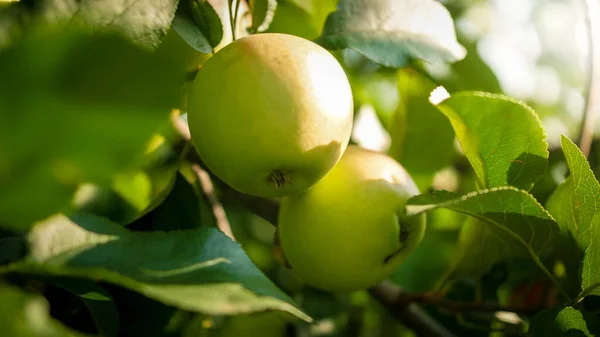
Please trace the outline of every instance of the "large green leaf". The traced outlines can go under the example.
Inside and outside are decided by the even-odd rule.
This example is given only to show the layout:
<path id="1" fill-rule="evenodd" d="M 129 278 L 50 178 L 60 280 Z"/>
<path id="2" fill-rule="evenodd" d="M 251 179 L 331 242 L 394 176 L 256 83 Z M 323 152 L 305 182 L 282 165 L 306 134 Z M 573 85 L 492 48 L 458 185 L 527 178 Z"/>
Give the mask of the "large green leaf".
<path id="1" fill-rule="evenodd" d="M 480 224 L 488 224 L 488 229 L 508 244 L 524 253 L 531 255 L 535 260 L 539 262 L 539 255 L 549 249 L 557 238 L 559 234 L 558 226 L 548 212 L 527 192 L 511 187 L 499 187 L 467 194 L 463 196 L 443 191 L 435 191 L 430 194 L 417 196 L 409 200 L 407 206 L 407 212 L 412 215 L 438 208 L 444 208 L 466 214 L 481 220 Z"/>
<path id="2" fill-rule="evenodd" d="M 476 172 L 479 183 L 484 188 L 504 186 L 509 185 L 524 189 L 530 189 L 537 180 L 543 175 L 548 163 L 548 145 L 545 140 L 545 135 L 537 114 L 529 107 L 520 101 L 501 95 L 478 92 L 462 92 L 451 95 L 448 99 L 437 101 L 432 97 L 434 103 L 450 120 L 462 149 Z"/>
<path id="3" fill-rule="evenodd" d="M 114 283 L 169 305 L 192 311 L 202 312 L 214 315 L 234 314 L 270 310 L 279 310 L 287 312 L 307 321 L 312 320 L 295 306 L 293 300 L 275 286 L 265 275 L 261 273 L 245 254 L 239 245 L 214 228 L 205 227 L 196 230 L 143 233 L 133 232 L 98 217 L 85 214 L 77 214 L 70 217 L 56 215 L 35 226 L 29 236 L 31 251 L 26 259 L 9 266 L 9 271 L 47 275 L 82 277 Z"/>
<path id="4" fill-rule="evenodd" d="M 139 0 L 133 1 L 123 0 L 96 1 L 92 0 L 51 0 L 40 2 L 42 15 L 46 21 L 64 23 L 69 26 L 75 23 L 90 27 L 94 30 L 117 30 L 141 45 L 153 48 L 158 46 L 168 30 L 174 17 L 179 0 Z"/>
<path id="5" fill-rule="evenodd" d="M 15 287 L 2 284 L 0 284 L 0 319 L 0 330 L 3 336 L 18 337 L 82 337 L 87 335 L 78 333 L 69 329 L 59 322 L 52 319 L 49 314 L 49 306 L 47 301 L 41 296 L 26 293 Z"/>
<path id="6" fill-rule="evenodd" d="M 541 312 L 537 314 L 531 319 L 529 332 L 532 336 L 537 337 L 593 337 L 600 334 L 600 320 L 592 314 L 578 310 L 572 307 L 564 307 L 566 308 L 555 307 Z"/>
<path id="7" fill-rule="evenodd" d="M 565 263 L 572 268 L 581 268 L 581 284 L 583 292 L 588 293 L 588 288 L 600 283 L 600 186 L 593 173 L 588 162 L 579 149 L 570 139 L 563 135 L 561 139 L 562 148 L 571 175 L 557 188 L 548 201 L 548 209 L 555 218 L 560 226 L 562 232 L 566 235 L 570 235 L 576 243 L 568 247 L 568 253 L 563 256 L 568 259 Z M 595 288 L 591 293 L 600 294 L 600 288 Z"/>
<path id="8" fill-rule="evenodd" d="M 391 67 L 403 67 L 410 59 L 422 59 L 435 62 L 455 62 L 465 57 L 467 51 L 457 42 L 452 18 L 447 10 L 438 2 L 431 0 L 341 0 L 338 6 L 338 10 L 330 15 L 327 20 L 321 36 L 316 41 L 322 45 L 331 49 L 350 48 L 383 65 Z"/>
<path id="9" fill-rule="evenodd" d="M 153 133 L 169 121 L 169 110 L 177 104 L 183 73 L 176 71 L 171 59 L 164 55 L 153 54 L 135 46 L 121 36 L 113 34 L 88 34 L 47 28 L 28 35 L 0 55 L 0 110 L 4 112 L 0 116 L 0 220 L 16 229 L 26 229 L 31 223 L 57 211 L 68 204 L 76 187 L 84 181 L 107 185 L 114 174 L 130 169 L 140 163 L 145 148 Z"/>

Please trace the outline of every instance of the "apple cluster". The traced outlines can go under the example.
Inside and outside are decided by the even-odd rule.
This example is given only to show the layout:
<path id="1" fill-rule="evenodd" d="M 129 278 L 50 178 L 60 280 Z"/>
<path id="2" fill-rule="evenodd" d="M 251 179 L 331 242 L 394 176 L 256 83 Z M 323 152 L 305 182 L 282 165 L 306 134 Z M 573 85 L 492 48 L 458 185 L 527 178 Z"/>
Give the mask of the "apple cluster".
<path id="1" fill-rule="evenodd" d="M 386 278 L 399 266 L 421 241 L 425 230 L 425 216 L 405 217 L 404 207 L 407 199 L 419 193 L 412 179 L 400 164 L 387 155 L 349 144 L 353 123 L 354 106 L 351 87 L 343 68 L 330 52 L 309 40 L 288 34 L 266 33 L 243 37 L 227 45 L 206 61 L 194 79 L 188 100 L 188 120 L 193 143 L 202 160 L 212 173 L 237 191 L 255 196 L 281 199 L 278 229 L 279 241 L 287 262 L 294 272 L 309 285 L 328 291 L 350 291 L 368 288 Z"/>

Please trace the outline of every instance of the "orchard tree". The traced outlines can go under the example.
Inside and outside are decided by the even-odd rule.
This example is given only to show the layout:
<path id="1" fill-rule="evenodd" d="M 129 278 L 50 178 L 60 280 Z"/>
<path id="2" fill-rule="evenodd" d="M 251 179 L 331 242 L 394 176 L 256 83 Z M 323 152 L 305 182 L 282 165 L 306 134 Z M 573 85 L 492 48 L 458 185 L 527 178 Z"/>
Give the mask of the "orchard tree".
<path id="1" fill-rule="evenodd" d="M 585 111 L 577 133 L 558 135 L 542 121 L 552 107 L 509 95 L 472 40 L 455 28 L 455 21 L 483 2 L 418 0 L 113 0 L 0 1 L 0 330 L 9 337 L 115 336 L 270 336 L 600 336 L 600 224 L 599 156 L 594 131 L 599 85 L 600 6 L 592 0 L 586 1 L 589 56 Z M 372 120 L 364 122 L 368 106 Z"/>

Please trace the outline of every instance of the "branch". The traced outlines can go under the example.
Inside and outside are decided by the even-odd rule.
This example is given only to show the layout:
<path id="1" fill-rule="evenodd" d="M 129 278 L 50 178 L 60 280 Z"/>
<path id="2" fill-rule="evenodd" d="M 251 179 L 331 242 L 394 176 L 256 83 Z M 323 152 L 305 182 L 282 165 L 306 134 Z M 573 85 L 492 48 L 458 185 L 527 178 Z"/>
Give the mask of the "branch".
<path id="1" fill-rule="evenodd" d="M 418 294 L 412 294 L 408 293 L 403 296 L 406 301 L 408 301 L 425 305 L 432 305 L 438 308 L 444 309 L 452 313 L 463 312 L 488 312 L 492 313 L 499 312 L 510 312 L 530 316 L 546 308 L 532 308 L 517 306 L 501 306 L 495 303 L 469 302 L 464 302 L 454 301 L 442 298 L 433 294 L 422 293 Z"/>
<path id="2" fill-rule="evenodd" d="M 587 10 L 586 21 L 588 28 L 589 55 L 588 64 L 588 70 L 589 74 L 583 120 L 580 129 L 579 147 L 586 158 L 588 157 L 590 150 L 596 124 L 596 117 L 600 104 L 600 67 L 597 62 L 600 58 L 600 6 L 597 0 L 584 0 L 584 4 Z"/>
<path id="3" fill-rule="evenodd" d="M 403 324 L 416 332 L 418 336 L 427 337 L 453 337 L 456 336 L 442 326 L 428 315 L 419 305 L 413 302 L 412 297 L 407 295 L 400 287 L 386 281 L 373 288 L 369 289 L 371 296 L 375 299 L 389 311 Z"/>

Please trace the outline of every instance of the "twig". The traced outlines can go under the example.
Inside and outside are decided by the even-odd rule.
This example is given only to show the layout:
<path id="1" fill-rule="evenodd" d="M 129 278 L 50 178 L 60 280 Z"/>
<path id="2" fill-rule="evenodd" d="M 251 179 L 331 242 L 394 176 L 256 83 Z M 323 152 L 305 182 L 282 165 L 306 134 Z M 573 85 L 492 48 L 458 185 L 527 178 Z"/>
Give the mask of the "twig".
<path id="1" fill-rule="evenodd" d="M 579 147 L 586 158 L 588 157 L 590 150 L 595 128 L 597 112 L 600 107 L 600 67 L 597 62 L 600 58 L 600 5 L 597 0 L 584 0 L 586 12 L 586 21 L 588 28 L 589 55 L 588 64 L 588 69 L 589 75 L 586 96 L 587 97 L 584 109 L 584 114 L 580 130 Z"/>
<path id="2" fill-rule="evenodd" d="M 203 193 L 211 205 L 216 221 L 218 228 L 226 235 L 235 241 L 235 239 L 223 207 L 215 193 L 214 187 L 209 174 L 200 161 L 193 161 L 191 167 L 197 176 Z M 173 110 L 171 114 L 171 124 L 180 137 L 184 140 L 180 146 L 184 149 L 191 140 L 191 136 L 188 125 L 181 119 L 178 110 Z M 195 154 L 197 156 L 196 151 L 187 151 L 188 157 Z"/>
<path id="3" fill-rule="evenodd" d="M 370 295 L 374 298 L 387 309 L 401 322 L 407 327 L 415 331 L 419 337 L 452 337 L 456 336 L 429 316 L 419 305 L 413 302 L 411 297 L 406 295 L 403 289 L 388 282 L 383 282 L 376 287 L 369 289 Z"/>
<path id="4" fill-rule="evenodd" d="M 442 298 L 433 294 L 425 293 L 415 294 L 407 293 L 403 296 L 406 301 L 408 301 L 425 305 L 432 305 L 438 308 L 441 308 L 451 312 L 511 312 L 526 315 L 533 315 L 545 308 L 531 308 L 516 306 L 501 306 L 494 303 L 472 302 L 464 302 L 454 301 Z"/>
<path id="5" fill-rule="evenodd" d="M 196 174 L 199 180 L 200 185 L 204 194 L 211 205 L 214 217 L 215 217 L 218 229 L 222 231 L 226 235 L 234 241 L 235 239 L 223 207 L 216 195 L 211 179 L 208 173 L 197 164 L 192 164 L 191 167 Z"/>

